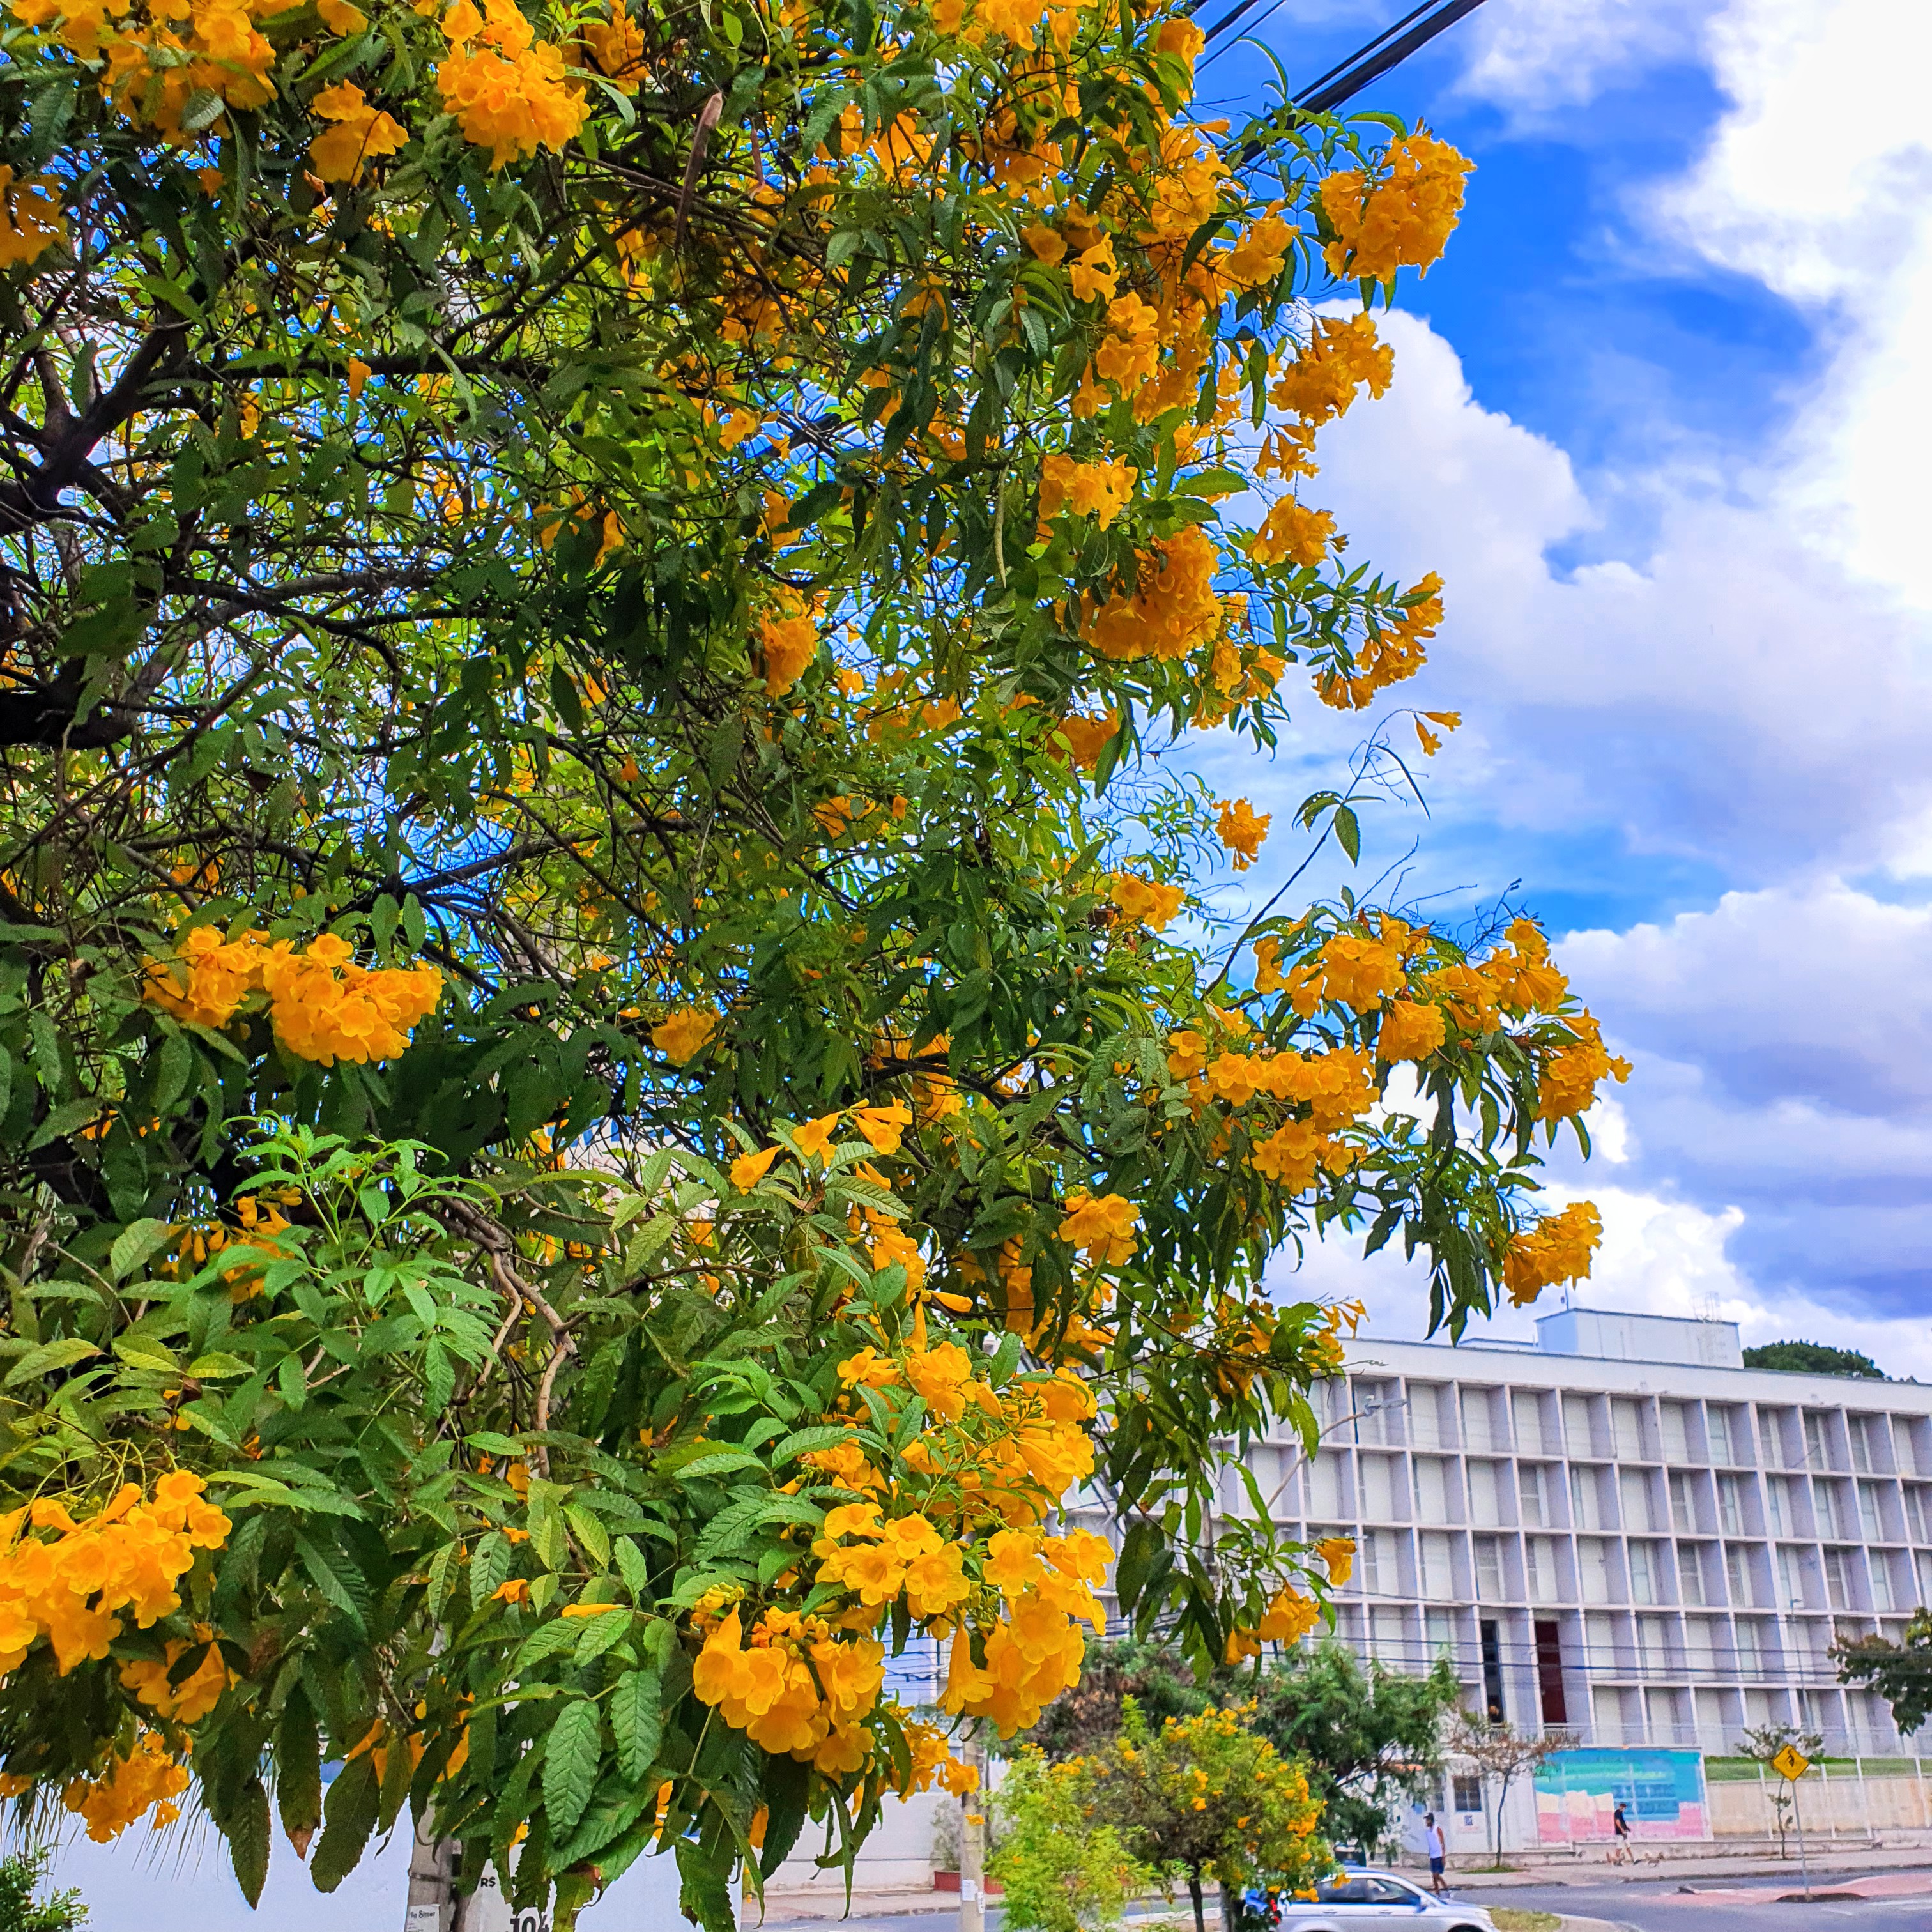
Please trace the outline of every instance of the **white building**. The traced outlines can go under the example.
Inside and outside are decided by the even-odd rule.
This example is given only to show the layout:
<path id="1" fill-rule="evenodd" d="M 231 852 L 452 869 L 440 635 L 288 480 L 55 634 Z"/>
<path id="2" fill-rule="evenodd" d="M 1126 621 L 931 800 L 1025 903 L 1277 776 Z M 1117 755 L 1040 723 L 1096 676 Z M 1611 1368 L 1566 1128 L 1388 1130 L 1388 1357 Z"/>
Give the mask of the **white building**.
<path id="1" fill-rule="evenodd" d="M 1354 1576 L 1340 1597 L 1339 1634 L 1360 1653 L 1418 1672 L 1446 1650 L 1474 1708 L 1489 1708 L 1522 1730 L 1567 1730 L 1580 1745 L 1696 1747 L 1712 1755 L 1735 1753 L 1742 1728 L 1783 1720 L 1822 1733 L 1831 1756 L 1895 1753 L 1901 1746 L 1883 1701 L 1840 1685 L 1827 1651 L 1838 1634 L 1899 1634 L 1913 1607 L 1932 1600 L 1932 1386 L 1744 1369 L 1734 1324 L 1573 1310 L 1542 1318 L 1538 1346 L 1361 1342 L 1349 1348 L 1348 1373 L 1316 1392 L 1324 1433 L 1312 1461 L 1286 1433 L 1251 1451 L 1252 1468 L 1277 1519 L 1310 1538 L 1352 1535 L 1360 1546 Z M 1229 1512 L 1246 1507 L 1231 1483 Z"/>

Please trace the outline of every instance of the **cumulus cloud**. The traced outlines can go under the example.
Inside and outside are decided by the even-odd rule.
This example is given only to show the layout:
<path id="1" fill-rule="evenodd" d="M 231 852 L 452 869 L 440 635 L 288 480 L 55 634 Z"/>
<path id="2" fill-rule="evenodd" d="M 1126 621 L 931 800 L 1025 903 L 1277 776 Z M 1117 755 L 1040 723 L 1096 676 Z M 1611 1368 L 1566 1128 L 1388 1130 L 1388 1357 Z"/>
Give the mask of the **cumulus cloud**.
<path id="1" fill-rule="evenodd" d="M 1413 316 L 1389 319 L 1398 364 L 1392 392 L 1326 432 L 1312 500 L 1334 509 L 1362 554 L 1408 580 L 1432 568 L 1447 578 L 1450 616 L 1426 674 L 1392 698 L 1465 711 L 1468 724 L 1431 773 L 1433 818 L 1418 863 L 1424 885 L 1493 890 L 1521 870 L 1529 900 L 1568 884 L 1552 855 L 1587 849 L 1641 902 L 1646 876 L 1688 857 L 1718 883 L 1694 910 L 1563 939 L 1558 955 L 1636 1072 L 1600 1115 L 1602 1159 L 1553 1168 L 1551 1205 L 1587 1192 L 1604 1210 L 1606 1238 L 1588 1301 L 1672 1312 L 1700 1305 L 1741 1323 L 1747 1343 L 1795 1334 L 1865 1349 L 1892 1371 L 1932 1378 L 1932 1335 L 1922 1319 L 1932 1227 L 1932 1030 L 1922 992 L 1932 964 L 1932 912 L 1865 890 L 1872 880 L 1932 874 L 1932 790 L 1922 749 L 1932 716 L 1932 632 L 1916 507 L 1932 398 L 1932 148 L 1915 82 L 1932 29 L 1915 13 L 1863 0 L 1735 0 L 1719 7 L 1493 3 L 1484 10 L 1466 86 L 1518 114 L 1546 113 L 1688 49 L 1706 59 L 1728 104 L 1693 165 L 1645 203 L 1652 240 L 1689 273 L 1748 275 L 1810 317 L 1826 351 L 1776 442 L 1682 469 L 1669 424 L 1654 424 L 1654 460 L 1579 477 L 1566 454 L 1472 394 L 1454 346 Z M 1340 1247 L 1312 1256 L 1297 1286 L 1368 1295 L 1381 1334 L 1420 1334 L 1426 1321 L 1426 1282 L 1393 1256 L 1364 1264 Z M 1826 100 L 1858 104 L 1820 152 L 1816 118 Z M 1509 1313 L 1492 1332 L 1527 1336 L 1530 1318 Z"/>
<path id="2" fill-rule="evenodd" d="M 1677 0 L 1660 5 L 1655 0 L 1490 0 L 1468 25 L 1468 61 L 1460 83 L 1463 92 L 1503 107 L 1519 121 L 1537 119 L 1586 104 L 1604 91 L 1665 62 L 1689 59 L 1696 53 L 1709 0 Z"/>

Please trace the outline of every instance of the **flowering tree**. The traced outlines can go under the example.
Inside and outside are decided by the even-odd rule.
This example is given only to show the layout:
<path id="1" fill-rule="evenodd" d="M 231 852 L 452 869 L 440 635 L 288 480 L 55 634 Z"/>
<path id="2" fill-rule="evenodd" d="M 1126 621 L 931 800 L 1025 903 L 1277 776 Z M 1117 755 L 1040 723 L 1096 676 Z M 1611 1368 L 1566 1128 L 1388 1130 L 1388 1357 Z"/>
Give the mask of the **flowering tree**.
<path id="1" fill-rule="evenodd" d="M 5 1216 L 0 1757 L 22 1806 L 68 1804 L 103 1834 L 194 1792 L 257 1892 L 276 1816 L 326 1889 L 405 1812 L 434 1816 L 460 1891 L 494 1862 L 520 1901 L 554 1895 L 559 1921 L 639 1855 L 675 1846 L 692 1909 L 722 1921 L 734 1870 L 770 1871 L 802 1834 L 848 1861 L 889 1793 L 949 1776 L 945 1736 L 880 1697 L 886 1650 L 958 1632 L 944 1708 L 1018 1732 L 1076 1675 L 1106 1552 L 1047 1529 L 1058 1500 L 1090 1478 L 1134 1516 L 1116 1586 L 1202 1659 L 1305 1624 L 1346 1553 L 1282 1548 L 1264 1516 L 1208 1544 L 1223 1455 L 1339 1363 L 1340 1310 L 1270 1300 L 1263 1270 L 1283 1243 L 1335 1228 L 1426 1254 L 1445 1323 L 1587 1269 L 1594 1211 L 1534 1215 L 1535 1131 L 1576 1120 L 1612 1064 L 1528 922 L 1475 947 L 1346 897 L 1223 926 L 1204 893 L 1256 860 L 1270 816 L 1159 777 L 1150 752 L 1181 729 L 1276 742 L 1295 694 L 1360 710 L 1420 664 L 1440 592 L 1340 566 L 1333 518 L 1303 500 L 1317 430 L 1390 376 L 1367 302 L 1441 251 L 1468 165 L 1427 134 L 1274 116 L 1234 133 L 1188 112 L 1199 32 L 1178 11 L 1006 0 L 866 6 L 235 0 L 8 0 L 0 28 L 0 1214 Z M 1358 853 L 1355 797 L 1318 793 L 1295 830 Z M 1354 287 L 1361 313 L 1316 316 L 1309 302 Z"/>

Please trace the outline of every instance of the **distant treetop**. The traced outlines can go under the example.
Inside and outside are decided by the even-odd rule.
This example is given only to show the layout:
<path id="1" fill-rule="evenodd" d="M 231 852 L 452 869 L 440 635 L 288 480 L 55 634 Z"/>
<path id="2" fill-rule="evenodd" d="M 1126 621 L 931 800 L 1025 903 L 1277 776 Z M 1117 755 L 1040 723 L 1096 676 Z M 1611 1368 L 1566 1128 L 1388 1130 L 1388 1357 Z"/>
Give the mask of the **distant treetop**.
<path id="1" fill-rule="evenodd" d="M 1800 1340 L 1782 1340 L 1743 1350 L 1744 1365 L 1748 1368 L 1820 1373 L 1874 1379 L 1889 1379 L 1869 1357 L 1859 1352 Z"/>

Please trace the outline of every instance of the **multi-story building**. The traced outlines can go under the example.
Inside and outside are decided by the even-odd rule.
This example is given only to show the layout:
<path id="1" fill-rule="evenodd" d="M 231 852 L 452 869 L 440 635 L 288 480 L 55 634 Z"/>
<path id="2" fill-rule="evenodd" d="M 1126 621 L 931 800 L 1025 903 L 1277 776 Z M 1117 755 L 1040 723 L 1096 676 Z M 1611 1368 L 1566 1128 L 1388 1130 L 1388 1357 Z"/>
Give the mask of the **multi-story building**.
<path id="1" fill-rule="evenodd" d="M 1883 1701 L 1840 1685 L 1828 1652 L 1836 1637 L 1876 1630 L 1896 1636 L 1915 1605 L 1932 1601 L 1932 1386 L 1744 1369 L 1734 1324 L 1566 1310 L 1541 1319 L 1536 1346 L 1360 1342 L 1349 1349 L 1348 1372 L 1317 1392 L 1324 1433 L 1312 1459 L 1286 1433 L 1252 1450 L 1250 1466 L 1278 1521 L 1358 1540 L 1354 1576 L 1340 1595 L 1339 1634 L 1360 1652 L 1416 1671 L 1446 1652 L 1465 1683 L 1466 1701 L 1526 1730 L 1564 1730 L 1580 1745 L 1695 1747 L 1714 1755 L 1735 1752 L 1743 1727 L 1783 1720 L 1822 1734 L 1832 1756 L 1895 1753 L 1901 1746 Z M 1230 1514 L 1248 1506 L 1231 1483 Z"/>

